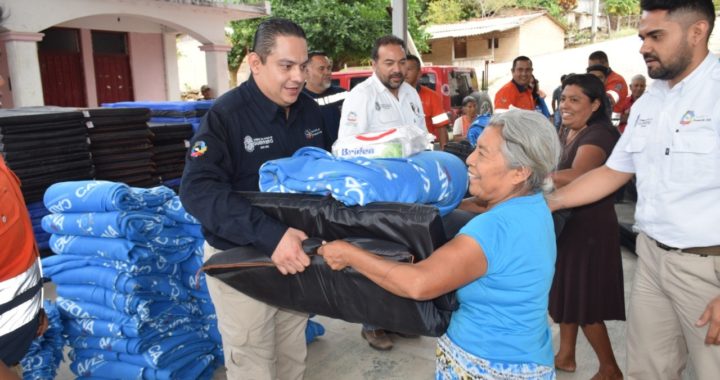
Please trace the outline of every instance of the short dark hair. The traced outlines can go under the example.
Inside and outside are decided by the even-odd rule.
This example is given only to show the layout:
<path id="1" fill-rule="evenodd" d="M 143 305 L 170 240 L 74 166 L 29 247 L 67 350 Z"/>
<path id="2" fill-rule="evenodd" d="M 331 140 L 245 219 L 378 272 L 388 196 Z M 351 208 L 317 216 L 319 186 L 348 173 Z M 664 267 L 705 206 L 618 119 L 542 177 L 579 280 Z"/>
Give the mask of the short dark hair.
<path id="1" fill-rule="evenodd" d="M 597 61 L 604 65 L 608 66 L 609 62 L 607 54 L 603 51 L 598 50 L 594 52 L 589 55 L 588 60 Z"/>
<path id="2" fill-rule="evenodd" d="M 513 60 L 512 67 L 511 69 L 514 70 L 518 61 L 527 61 L 531 63 L 532 66 L 532 62 L 530 58 L 526 56 L 518 56 Z"/>
<path id="3" fill-rule="evenodd" d="M 323 57 L 328 57 L 328 56 L 324 51 L 318 50 L 313 50 L 308 53 L 308 61 L 309 61 L 314 57 L 318 56 Z"/>
<path id="4" fill-rule="evenodd" d="M 604 85 L 600 79 L 591 74 L 571 74 L 566 77 L 562 84 L 563 89 L 569 85 L 575 85 L 581 88 L 582 92 L 589 98 L 591 102 L 598 100 L 600 104 L 599 108 L 591 115 L 587 122 L 588 125 L 593 124 L 597 122 L 612 126 L 606 107 L 605 97 L 607 97 Z"/>
<path id="5" fill-rule="evenodd" d="M 419 70 L 421 67 L 420 59 L 416 56 L 411 54 L 407 54 L 406 57 L 407 61 L 414 61 L 417 65 Z"/>
<path id="6" fill-rule="evenodd" d="M 593 65 L 587 66 L 586 73 L 590 73 L 592 71 L 598 71 L 602 72 L 605 76 L 606 78 L 610 73 L 610 69 L 606 66 L 600 64 L 597 64 Z"/>
<path id="7" fill-rule="evenodd" d="M 715 13 L 715 8 L 712 0 L 641 0 L 640 4 L 643 11 L 666 10 L 670 16 L 671 15 L 677 12 L 684 12 L 695 13 L 699 15 L 709 23 L 708 40 L 713 30 L 716 16 Z"/>
<path id="8" fill-rule="evenodd" d="M 259 24 L 255 33 L 253 43 L 252 52 L 258 54 L 262 63 L 265 63 L 267 56 L 271 54 L 272 50 L 275 46 L 276 40 L 278 36 L 292 36 L 307 39 L 304 30 L 297 24 L 287 19 L 279 18 L 269 18 Z"/>
<path id="9" fill-rule="evenodd" d="M 376 40 L 372 50 L 371 55 L 372 60 L 377 61 L 378 57 L 379 48 L 386 45 L 398 45 L 402 47 L 403 51 L 406 51 L 406 46 L 404 41 L 396 36 L 392 35 L 386 35 L 381 37 Z"/>

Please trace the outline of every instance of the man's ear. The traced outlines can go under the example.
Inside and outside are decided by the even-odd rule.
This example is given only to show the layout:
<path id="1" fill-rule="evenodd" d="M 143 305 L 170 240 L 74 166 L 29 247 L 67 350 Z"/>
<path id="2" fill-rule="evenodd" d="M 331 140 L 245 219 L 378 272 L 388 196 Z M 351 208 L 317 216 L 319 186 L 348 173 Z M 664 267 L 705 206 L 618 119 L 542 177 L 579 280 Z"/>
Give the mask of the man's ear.
<path id="1" fill-rule="evenodd" d="M 248 62 L 250 69 L 253 74 L 258 74 L 259 72 L 259 68 L 262 64 L 260 57 L 257 53 L 253 52 L 252 52 L 248 54 Z"/>
<path id="2" fill-rule="evenodd" d="M 690 43 L 694 46 L 701 44 L 706 44 L 707 42 L 706 38 L 709 39 L 708 30 L 709 32 L 709 24 L 707 20 L 699 20 L 689 26 L 688 33 L 688 38 Z"/>

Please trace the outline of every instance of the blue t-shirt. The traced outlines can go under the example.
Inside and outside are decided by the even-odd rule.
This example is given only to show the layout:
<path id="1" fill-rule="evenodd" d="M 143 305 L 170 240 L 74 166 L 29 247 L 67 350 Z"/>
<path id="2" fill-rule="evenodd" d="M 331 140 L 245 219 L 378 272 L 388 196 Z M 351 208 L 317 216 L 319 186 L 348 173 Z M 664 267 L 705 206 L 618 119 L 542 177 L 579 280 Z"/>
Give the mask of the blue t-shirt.
<path id="1" fill-rule="evenodd" d="M 486 213 L 475 217 L 458 232 L 475 239 L 482 248 L 489 266 L 485 275 L 457 290 L 459 309 L 453 313 L 447 333 L 451 340 L 469 353 L 492 362 L 521 363 L 534 363 L 553 367 L 552 339 L 547 316 L 548 296 L 553 277 L 556 254 L 556 246 L 552 216 L 541 193 L 529 196 L 516 197 L 499 204 Z"/>

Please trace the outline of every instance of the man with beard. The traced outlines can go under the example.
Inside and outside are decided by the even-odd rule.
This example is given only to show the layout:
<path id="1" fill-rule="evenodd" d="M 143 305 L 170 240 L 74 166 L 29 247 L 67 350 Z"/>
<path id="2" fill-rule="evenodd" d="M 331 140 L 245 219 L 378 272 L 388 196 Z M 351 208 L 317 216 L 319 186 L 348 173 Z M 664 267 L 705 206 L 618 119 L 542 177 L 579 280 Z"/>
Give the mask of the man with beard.
<path id="1" fill-rule="evenodd" d="M 405 45 L 404 41 L 393 35 L 387 35 L 376 40 L 372 52 L 372 66 L 374 71 L 373 75 L 352 89 L 344 103 L 339 128 L 339 137 L 350 136 L 368 132 L 378 132 L 397 127 L 418 128 L 427 132 L 422 106 L 418 93 L 412 86 L 405 82 L 407 61 Z M 393 346 L 393 342 L 385 330 L 372 325 L 363 325 L 361 333 L 362 337 L 367 340 L 370 346 L 378 350 L 390 350 Z"/>
<path id="2" fill-rule="evenodd" d="M 533 79 L 533 72 L 532 61 L 527 56 L 518 56 L 513 60 L 513 64 L 511 70 L 512 80 L 506 84 L 496 93 L 494 101 L 494 107 L 496 112 L 503 112 L 508 110 L 512 107 L 529 110 L 535 110 L 535 103 L 530 85 L 530 83 Z"/>
<path id="3" fill-rule="evenodd" d="M 341 111 L 344 99 L 347 97 L 347 92 L 340 87 L 332 85 L 331 80 L 332 68 L 332 64 L 327 55 L 321 51 L 313 51 L 308 54 L 308 61 L 305 68 L 306 80 L 305 86 L 303 92 L 316 100 L 320 107 L 329 141 L 332 143 L 337 139 Z"/>
<path id="4" fill-rule="evenodd" d="M 271 18 L 261 22 L 255 33 L 252 51 L 248 56 L 251 75 L 247 81 L 218 98 L 206 114 L 187 154 L 180 192 L 180 196 L 185 209 L 200 221 L 205 239 L 204 254 L 205 261 L 218 252 L 240 246 L 252 246 L 268 255 L 279 271 L 284 275 L 302 272 L 311 264 L 302 247 L 302 241 L 308 238 L 305 232 L 288 226 L 251 205 L 238 191 L 258 191 L 258 169 L 266 161 L 290 156 L 304 146 L 327 148 L 319 107 L 313 100 L 301 93 L 305 78 L 304 67 L 307 60 L 307 47 L 304 30 L 287 19 Z M 219 330 L 221 334 L 228 379 L 277 379 L 288 380 L 303 379 L 306 356 L 305 332 L 308 314 L 272 306 L 249 297 L 217 279 L 207 276 L 207 285 L 217 316 Z"/>
<path id="5" fill-rule="evenodd" d="M 397 127 L 416 127 L 427 132 L 421 100 L 416 90 L 405 82 L 407 60 L 404 40 L 392 35 L 387 35 L 376 40 L 372 52 L 372 61 L 373 75 L 352 89 L 344 103 L 338 133 L 339 137 L 355 135 L 370 132 L 378 132 Z"/>
<path id="6" fill-rule="evenodd" d="M 552 209 L 575 207 L 593 202 L 613 192 L 636 174 L 638 195 L 635 218 L 639 235 L 637 241 L 638 260 L 627 322 L 628 379 L 679 379 L 690 357 L 698 379 L 715 379 L 720 372 L 720 214 L 717 203 L 720 198 L 720 63 L 717 56 L 709 53 L 708 40 L 715 22 L 715 10 L 712 0 L 642 0 L 639 36 L 643 42 L 640 51 L 646 63 L 649 76 L 656 80 L 633 105 L 625 132 L 605 165 L 590 172 L 557 191 L 549 203 Z"/>

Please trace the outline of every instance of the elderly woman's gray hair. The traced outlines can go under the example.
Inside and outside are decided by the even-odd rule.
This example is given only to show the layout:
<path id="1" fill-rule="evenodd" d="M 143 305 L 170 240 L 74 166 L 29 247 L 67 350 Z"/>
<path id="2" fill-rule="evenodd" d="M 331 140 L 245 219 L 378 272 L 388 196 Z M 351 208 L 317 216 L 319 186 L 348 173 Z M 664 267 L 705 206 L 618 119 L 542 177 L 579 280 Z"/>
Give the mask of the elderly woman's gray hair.
<path id="1" fill-rule="evenodd" d="M 487 127 L 500 127 L 503 140 L 502 152 L 510 168 L 526 167 L 531 170 L 531 174 L 527 181 L 528 185 L 533 192 L 540 192 L 549 193 L 553 188 L 553 182 L 549 175 L 557 167 L 562 149 L 555 129 L 543 115 L 535 111 L 519 110 L 513 110 L 493 116 Z"/>

